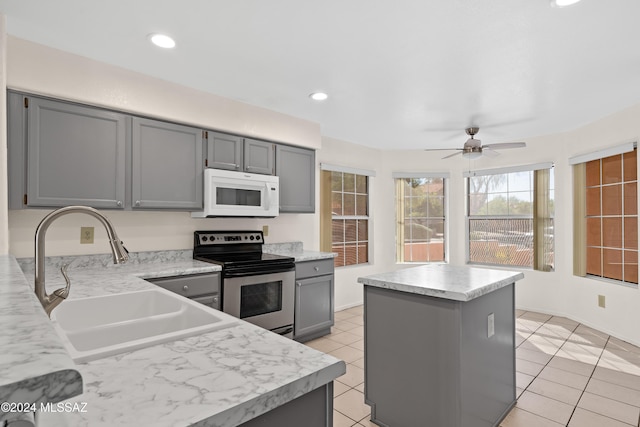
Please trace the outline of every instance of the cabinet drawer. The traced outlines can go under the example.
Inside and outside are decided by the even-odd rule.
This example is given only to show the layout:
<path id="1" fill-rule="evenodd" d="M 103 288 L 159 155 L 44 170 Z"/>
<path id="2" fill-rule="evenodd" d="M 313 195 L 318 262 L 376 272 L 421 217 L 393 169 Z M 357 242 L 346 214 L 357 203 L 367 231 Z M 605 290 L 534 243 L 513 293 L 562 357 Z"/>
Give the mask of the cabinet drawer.
<path id="1" fill-rule="evenodd" d="M 220 276 L 217 272 L 216 274 L 192 275 L 179 276 L 162 278 L 151 278 L 146 280 L 168 290 L 186 297 L 190 298 L 201 295 L 209 295 L 219 292 L 220 284 Z"/>
<path id="2" fill-rule="evenodd" d="M 330 259 L 323 259 L 311 261 L 307 261 L 301 262 L 296 263 L 296 279 L 308 277 L 312 277 L 321 275 L 332 274 L 334 273 L 334 261 L 331 257 Z"/>

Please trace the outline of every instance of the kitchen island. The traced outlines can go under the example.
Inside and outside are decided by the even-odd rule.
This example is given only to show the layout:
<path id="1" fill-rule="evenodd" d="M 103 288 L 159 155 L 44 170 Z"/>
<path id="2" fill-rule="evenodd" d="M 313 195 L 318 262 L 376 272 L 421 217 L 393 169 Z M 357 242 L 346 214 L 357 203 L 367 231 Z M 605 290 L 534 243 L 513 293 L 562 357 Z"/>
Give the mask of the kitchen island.
<path id="1" fill-rule="evenodd" d="M 30 398 L 23 385 L 37 381 L 43 395 L 37 402 L 58 402 L 63 400 L 78 411 L 39 414 L 39 426 L 105 426 L 109 425 L 198 426 L 263 426 L 282 425 L 313 421 L 322 427 L 332 420 L 332 381 L 346 372 L 344 362 L 240 320 L 227 328 L 103 358 L 86 363 L 74 364 L 55 335 L 50 321 L 42 310 L 30 310 L 35 313 L 14 318 L 6 317 L 0 342 L 7 342 L 11 332 L 27 320 L 29 329 L 46 331 L 56 358 L 52 363 L 45 347 L 39 360 L 23 360 L 18 355 L 40 345 L 27 338 L 10 349 L 16 357 L 6 358 L 0 377 L 0 394 L 8 398 Z M 220 271 L 219 266 L 190 259 L 190 251 L 166 252 L 133 254 L 130 264 L 109 265 L 109 256 L 97 263 L 90 257 L 62 257 L 58 260 L 47 259 L 47 283 L 52 289 L 63 284 L 56 267 L 71 260 L 73 264 L 68 271 L 72 283 L 70 299 L 156 288 L 143 279 Z M 16 274 L 17 264 L 11 257 L 5 257 L 6 265 L 0 263 L 0 277 L 9 267 L 14 274 L 11 281 L 25 296 L 24 307 L 35 307 L 38 301 L 29 289 L 30 274 Z M 21 260 L 22 269 L 29 272 L 29 260 Z M 14 305 L 13 312 L 21 312 L 23 308 Z M 61 377 L 60 370 L 71 373 Z"/>
<path id="2" fill-rule="evenodd" d="M 392 427 L 413 427 L 421 425 L 456 427 L 472 427 L 497 426 L 515 403 L 515 322 L 514 283 L 525 276 L 520 272 L 442 265 L 429 265 L 359 278 L 357 282 L 364 283 L 365 355 L 365 402 L 371 406 L 371 420 L 378 425 Z"/>

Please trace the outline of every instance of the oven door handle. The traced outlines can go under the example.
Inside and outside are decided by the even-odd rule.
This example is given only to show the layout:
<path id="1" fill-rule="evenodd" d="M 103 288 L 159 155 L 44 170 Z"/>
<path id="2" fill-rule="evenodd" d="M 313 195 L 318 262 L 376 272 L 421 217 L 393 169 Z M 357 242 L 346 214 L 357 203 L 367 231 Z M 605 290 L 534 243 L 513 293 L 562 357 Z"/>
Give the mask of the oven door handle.
<path id="1" fill-rule="evenodd" d="M 223 278 L 232 278 L 252 276 L 256 276 L 268 274 L 274 274 L 295 271 L 295 264 L 290 264 L 292 265 L 281 268 L 272 270 L 252 269 L 241 271 L 233 271 L 223 270 Z"/>

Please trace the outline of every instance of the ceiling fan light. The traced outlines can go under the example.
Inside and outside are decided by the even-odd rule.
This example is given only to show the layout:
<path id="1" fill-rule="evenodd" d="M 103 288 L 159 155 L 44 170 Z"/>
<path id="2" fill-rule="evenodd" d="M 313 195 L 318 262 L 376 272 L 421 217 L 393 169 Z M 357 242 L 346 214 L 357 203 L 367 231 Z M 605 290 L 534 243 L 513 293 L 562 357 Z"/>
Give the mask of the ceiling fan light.
<path id="1" fill-rule="evenodd" d="M 481 157 L 482 153 L 483 152 L 477 151 L 473 151 L 469 152 L 464 152 L 462 153 L 463 157 L 473 160 L 478 158 Z"/>
<path id="2" fill-rule="evenodd" d="M 561 8 L 565 7 L 570 6 L 579 2 L 581 0 L 550 0 L 550 3 L 552 7 Z"/>

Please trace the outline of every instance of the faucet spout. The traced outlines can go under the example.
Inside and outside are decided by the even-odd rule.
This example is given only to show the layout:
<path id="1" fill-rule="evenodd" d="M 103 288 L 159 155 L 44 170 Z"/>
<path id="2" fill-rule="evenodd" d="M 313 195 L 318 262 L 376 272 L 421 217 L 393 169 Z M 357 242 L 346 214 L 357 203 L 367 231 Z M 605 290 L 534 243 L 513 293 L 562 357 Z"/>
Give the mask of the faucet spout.
<path id="1" fill-rule="evenodd" d="M 109 220 L 97 210 L 93 208 L 85 206 L 68 206 L 56 210 L 45 216 L 36 229 L 35 236 L 35 293 L 42 305 L 46 313 L 50 316 L 52 310 L 62 302 L 69 295 L 70 282 L 66 273 L 66 265 L 61 270 L 67 284 L 65 288 L 58 289 L 50 295 L 46 294 L 45 283 L 45 270 L 44 266 L 45 252 L 45 240 L 46 232 L 53 221 L 62 216 L 73 213 L 84 213 L 94 217 L 100 221 L 106 229 L 115 264 L 125 263 L 128 259 L 128 252 L 117 235 L 113 226 Z"/>

